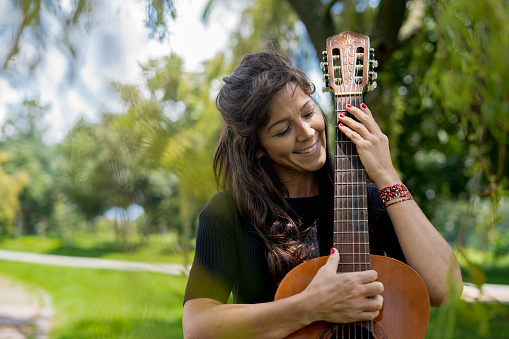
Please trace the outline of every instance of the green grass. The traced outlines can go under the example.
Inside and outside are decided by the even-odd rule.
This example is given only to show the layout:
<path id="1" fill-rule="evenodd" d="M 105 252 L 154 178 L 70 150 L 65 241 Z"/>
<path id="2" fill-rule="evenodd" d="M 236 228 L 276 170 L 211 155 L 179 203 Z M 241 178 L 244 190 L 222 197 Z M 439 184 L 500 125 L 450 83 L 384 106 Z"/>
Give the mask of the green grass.
<path id="1" fill-rule="evenodd" d="M 161 275 L 152 273 L 128 272 L 61 267 L 0 261 L 0 275 L 6 276 L 31 286 L 43 288 L 52 296 L 56 313 L 50 339 L 121 338 L 182 338 L 182 301 L 187 277 Z M 503 305 L 483 303 L 468 303 L 461 301 L 454 305 L 449 305 L 439 309 L 432 308 L 426 339 L 485 338 L 506 338 L 509 331 L 509 305 Z"/>
<path id="2" fill-rule="evenodd" d="M 51 266 L 0 261 L 0 274 L 28 285 L 42 288 L 52 296 L 55 313 L 50 339 L 120 338 L 182 338 L 182 303 L 187 277 L 172 276 L 153 273 L 113 271 Z"/>
<path id="3" fill-rule="evenodd" d="M 52 296 L 56 312 L 51 339 L 79 338 L 182 338 L 182 300 L 187 278 L 150 273 L 140 273 L 85 269 L 15 263 L 0 261 L 0 273 L 29 285 L 41 287 Z M 64 244 L 62 240 L 45 237 L 27 236 L 18 239 L 0 238 L 0 248 L 9 250 L 127 260 L 154 262 L 169 262 L 182 263 L 181 254 L 170 249 L 175 240 L 170 237 L 152 236 L 146 244 L 134 246 L 130 251 L 124 252 L 111 236 L 84 234 L 76 239 L 71 246 Z M 432 309 L 426 339 L 483 338 L 506 338 L 509 331 L 509 305 L 504 305 L 485 303 L 469 303 L 460 300 L 457 304 Z M 494 258 L 489 254 L 467 250 L 469 259 L 483 269 L 488 283 L 508 284 L 509 256 Z M 459 257 L 463 272 L 467 273 L 465 261 Z M 471 281 L 468 274 L 464 274 L 464 281 Z"/>

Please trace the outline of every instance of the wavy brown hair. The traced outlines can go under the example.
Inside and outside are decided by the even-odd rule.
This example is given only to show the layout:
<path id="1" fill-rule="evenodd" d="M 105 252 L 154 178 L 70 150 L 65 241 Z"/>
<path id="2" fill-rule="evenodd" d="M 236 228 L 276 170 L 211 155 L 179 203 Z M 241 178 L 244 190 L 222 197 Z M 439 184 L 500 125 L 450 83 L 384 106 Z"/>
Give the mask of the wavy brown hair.
<path id="1" fill-rule="evenodd" d="M 232 189 L 236 206 L 242 218 L 252 225 L 267 247 L 267 259 L 273 276 L 278 283 L 290 269 L 309 258 L 312 249 L 302 240 L 310 232 L 310 227 L 303 228 L 296 213 L 287 203 L 288 193 L 285 187 L 279 181 L 267 157 L 257 158 L 257 151 L 262 148 L 258 138 L 258 133 L 269 121 L 269 110 L 273 97 L 290 83 L 298 85 L 310 97 L 316 89 L 303 72 L 290 66 L 287 59 L 276 53 L 262 52 L 244 56 L 239 65 L 230 76 L 223 78 L 224 84 L 216 98 L 216 105 L 222 116 L 224 123 L 214 157 L 214 172 L 217 184 L 222 189 Z M 320 186 L 321 195 L 327 197 L 327 204 L 332 207 L 333 174 L 331 157 L 327 149 L 327 159 L 323 168 L 316 172 L 316 176 Z"/>

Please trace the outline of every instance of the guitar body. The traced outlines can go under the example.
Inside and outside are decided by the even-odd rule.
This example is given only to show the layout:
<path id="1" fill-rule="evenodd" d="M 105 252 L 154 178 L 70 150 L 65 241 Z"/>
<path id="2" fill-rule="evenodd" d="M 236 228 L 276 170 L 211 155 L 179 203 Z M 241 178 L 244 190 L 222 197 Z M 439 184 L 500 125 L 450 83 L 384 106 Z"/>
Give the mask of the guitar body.
<path id="1" fill-rule="evenodd" d="M 372 330 L 366 329 L 375 339 L 424 338 L 429 319 L 430 309 L 429 296 L 425 285 L 421 278 L 412 268 L 401 262 L 391 258 L 371 254 L 371 268 L 378 273 L 378 280 L 384 284 L 384 291 L 382 295 L 384 299 L 384 305 L 378 317 L 374 320 Z M 326 262 L 329 257 L 320 257 L 303 263 L 288 273 L 282 281 L 276 293 L 275 300 L 285 298 L 300 293 L 307 287 L 318 271 Z M 346 335 L 342 336 L 341 330 L 343 325 L 337 325 L 324 322 L 315 322 L 293 333 L 287 337 L 292 339 L 327 338 L 354 338 L 353 331 L 348 330 Z M 356 326 L 364 326 L 364 323 L 360 323 Z M 353 324 L 346 324 L 347 327 Z"/>

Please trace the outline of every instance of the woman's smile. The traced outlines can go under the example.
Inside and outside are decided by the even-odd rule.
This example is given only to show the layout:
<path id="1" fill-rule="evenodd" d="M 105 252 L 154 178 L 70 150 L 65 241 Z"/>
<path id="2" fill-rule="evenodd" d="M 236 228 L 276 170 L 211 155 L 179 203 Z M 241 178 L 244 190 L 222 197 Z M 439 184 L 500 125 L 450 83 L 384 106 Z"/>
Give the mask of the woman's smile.
<path id="1" fill-rule="evenodd" d="M 305 155 L 309 155 L 315 152 L 318 148 L 317 146 L 319 145 L 319 140 L 317 140 L 312 146 L 303 150 L 299 151 L 295 151 L 294 153 Z"/>

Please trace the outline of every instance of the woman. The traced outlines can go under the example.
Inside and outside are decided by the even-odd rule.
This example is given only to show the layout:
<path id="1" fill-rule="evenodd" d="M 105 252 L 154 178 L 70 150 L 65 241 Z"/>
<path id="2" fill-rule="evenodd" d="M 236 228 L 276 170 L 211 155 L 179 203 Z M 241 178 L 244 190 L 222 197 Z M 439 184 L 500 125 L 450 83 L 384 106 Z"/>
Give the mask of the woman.
<path id="1" fill-rule="evenodd" d="M 183 319 L 184 337 L 257 338 L 282 338 L 315 321 L 345 323 L 375 319 L 382 306 L 383 284 L 378 282 L 375 270 L 336 274 L 340 253 L 332 248 L 333 165 L 327 147 L 327 126 L 324 116 L 311 98 L 315 88 L 302 72 L 289 66 L 287 60 L 278 55 L 263 52 L 246 56 L 230 76 L 223 79 L 225 83 L 218 95 L 216 103 L 224 122 L 214 159 L 214 170 L 219 186 L 228 189 L 215 195 L 200 214 L 196 253 L 186 290 Z M 391 161 L 387 138 L 380 130 L 366 105 L 359 108 L 348 105 L 347 110 L 357 118 L 358 122 L 343 115 L 339 116 L 339 129 L 355 143 L 368 176 L 376 186 L 370 185 L 368 191 L 371 253 L 387 255 L 406 262 L 420 274 L 428 288 L 431 304 L 438 306 L 449 293 L 445 280 L 451 271 L 458 286 L 462 286 L 461 274 L 452 250 L 423 214 L 412 199 L 386 195 L 386 211 L 377 191 L 401 183 Z M 320 270 L 306 290 L 289 298 L 273 301 L 278 284 L 287 272 L 303 261 L 322 255 L 330 255 L 326 265 Z M 226 304 L 231 292 L 234 304 Z"/>

